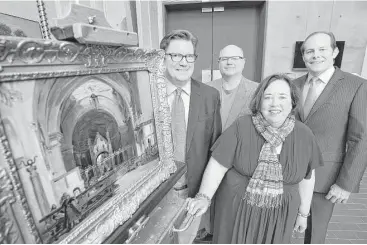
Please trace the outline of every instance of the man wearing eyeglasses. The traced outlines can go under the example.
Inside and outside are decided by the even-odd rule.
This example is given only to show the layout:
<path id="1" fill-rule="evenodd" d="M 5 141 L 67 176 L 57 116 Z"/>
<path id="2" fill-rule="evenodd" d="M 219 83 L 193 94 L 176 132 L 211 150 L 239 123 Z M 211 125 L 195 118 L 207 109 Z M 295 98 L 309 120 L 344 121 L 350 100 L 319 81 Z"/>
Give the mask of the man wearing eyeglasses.
<path id="1" fill-rule="evenodd" d="M 175 192 L 180 198 L 195 197 L 199 190 L 202 177 L 210 156 L 209 150 L 221 133 L 220 98 L 218 91 L 214 88 L 192 79 L 195 61 L 197 57 L 196 52 L 197 38 L 187 30 L 174 30 L 163 38 L 160 44 L 160 48 L 165 50 L 165 71 L 167 90 L 167 97 L 172 119 L 171 123 L 174 152 L 174 160 L 186 163 L 187 169 L 187 173 L 175 184 L 174 188 Z M 178 243 L 192 243 L 199 228 L 201 217 L 195 218 L 191 225 L 186 231 L 178 233 Z"/>
<path id="2" fill-rule="evenodd" d="M 245 78 L 242 74 L 244 68 L 245 62 L 243 51 L 240 47 L 233 45 L 228 45 L 220 51 L 218 63 L 219 63 L 219 68 L 222 78 L 209 82 L 208 85 L 214 87 L 219 91 L 221 99 L 221 109 L 222 129 L 223 131 L 231 125 L 236 120 L 238 116 L 249 112 L 249 103 L 258 85 L 259 84 Z"/>
<path id="3" fill-rule="evenodd" d="M 242 74 L 244 68 L 245 62 L 243 51 L 240 47 L 233 45 L 228 45 L 220 51 L 218 63 L 219 63 L 219 68 L 222 78 L 212 81 L 206 84 L 215 88 L 219 91 L 221 99 L 221 112 L 220 110 L 222 125 L 222 131 L 228 128 L 239 116 L 249 112 L 249 104 L 254 93 L 258 85 L 259 84 L 245 78 Z M 198 233 L 196 242 L 211 241 L 212 228 L 211 221 L 214 214 L 214 205 L 203 215 L 201 227 L 202 227 Z"/>

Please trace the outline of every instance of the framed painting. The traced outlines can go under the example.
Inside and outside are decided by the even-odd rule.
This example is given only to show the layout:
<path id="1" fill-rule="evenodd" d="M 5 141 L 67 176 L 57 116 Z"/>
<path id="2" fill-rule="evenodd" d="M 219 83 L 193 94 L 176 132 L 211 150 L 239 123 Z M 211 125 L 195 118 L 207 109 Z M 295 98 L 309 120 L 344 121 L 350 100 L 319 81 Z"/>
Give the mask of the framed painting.
<path id="1" fill-rule="evenodd" d="M 40 27 L 39 22 L 19 17 L 2 13 L 0 11 L 0 35 L 5 36 L 16 36 L 21 37 L 38 38 L 42 38 L 41 28 Z"/>
<path id="2" fill-rule="evenodd" d="M 178 169 L 172 157 L 172 150 L 169 109 L 166 99 L 166 90 L 163 72 L 164 51 L 96 45 L 82 45 L 71 42 L 0 36 L 0 133 L 2 156 L 0 160 L 0 201 L 1 222 L 5 225 L 0 231 L 2 243 L 101 243 L 119 227 L 128 221 L 150 195 Z"/>

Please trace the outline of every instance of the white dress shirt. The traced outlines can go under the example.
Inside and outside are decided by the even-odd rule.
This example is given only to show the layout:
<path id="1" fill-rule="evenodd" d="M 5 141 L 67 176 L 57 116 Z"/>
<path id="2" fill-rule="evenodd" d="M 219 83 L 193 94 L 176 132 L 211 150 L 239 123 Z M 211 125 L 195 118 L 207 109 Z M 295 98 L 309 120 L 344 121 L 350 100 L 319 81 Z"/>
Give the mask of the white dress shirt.
<path id="1" fill-rule="evenodd" d="M 191 88 L 191 79 L 190 81 L 186 83 L 182 88 L 181 86 L 182 90 L 181 97 L 183 101 L 185 110 L 185 118 L 186 128 L 187 130 L 189 111 L 190 100 Z M 166 83 L 167 87 L 166 87 L 168 103 L 169 107 L 170 107 L 170 111 L 172 111 L 172 106 L 175 96 L 175 91 L 177 87 L 171 83 L 171 82 L 166 79 Z"/>
<path id="2" fill-rule="evenodd" d="M 332 67 L 328 69 L 317 77 L 322 81 L 320 82 L 319 82 L 316 88 L 316 90 L 317 98 L 318 98 L 328 83 L 335 71 L 335 69 L 332 65 Z M 313 77 L 313 76 L 308 73 L 307 81 L 306 82 L 303 89 L 302 94 L 302 104 L 304 105 L 310 85 L 310 82 Z"/>

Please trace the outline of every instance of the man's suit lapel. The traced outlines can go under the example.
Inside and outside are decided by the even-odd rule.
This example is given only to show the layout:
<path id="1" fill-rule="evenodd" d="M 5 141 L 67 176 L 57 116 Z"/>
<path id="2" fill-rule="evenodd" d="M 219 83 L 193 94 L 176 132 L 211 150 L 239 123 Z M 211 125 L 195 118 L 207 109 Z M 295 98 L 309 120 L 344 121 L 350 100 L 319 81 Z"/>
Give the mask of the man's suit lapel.
<path id="1" fill-rule="evenodd" d="M 243 76 L 242 78 L 237 91 L 234 99 L 233 104 L 229 112 L 228 117 L 225 123 L 225 127 L 229 126 L 227 124 L 230 122 L 234 121 L 234 117 L 238 118 L 237 117 L 242 110 L 243 106 L 245 105 L 247 100 L 249 99 L 248 96 L 247 92 L 248 90 L 246 85 L 246 81 Z"/>
<path id="2" fill-rule="evenodd" d="M 311 109 L 308 116 L 305 121 L 309 120 L 312 116 L 330 97 L 330 96 L 334 94 L 334 91 L 342 81 L 344 77 L 342 73 L 339 68 L 336 67 L 336 69 L 333 75 L 328 83 L 320 95 Z"/>
<path id="3" fill-rule="evenodd" d="M 196 124 L 198 120 L 199 112 L 201 103 L 200 98 L 200 85 L 198 81 L 192 80 L 191 87 L 191 93 L 189 111 L 186 142 L 186 152 L 189 150 L 195 129 Z"/>

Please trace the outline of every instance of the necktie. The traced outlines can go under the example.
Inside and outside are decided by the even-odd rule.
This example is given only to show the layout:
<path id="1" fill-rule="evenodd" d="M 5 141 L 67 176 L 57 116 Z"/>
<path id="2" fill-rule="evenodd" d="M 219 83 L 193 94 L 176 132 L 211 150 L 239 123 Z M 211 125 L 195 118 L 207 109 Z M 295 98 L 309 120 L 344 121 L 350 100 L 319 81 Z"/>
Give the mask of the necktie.
<path id="1" fill-rule="evenodd" d="M 172 106 L 171 112 L 172 120 L 171 124 L 172 128 L 172 133 L 174 152 L 174 159 L 178 161 L 185 162 L 186 129 L 185 116 L 185 110 L 183 101 L 181 96 L 182 92 L 182 88 L 177 88 L 175 91 L 175 97 Z M 175 184 L 175 188 L 183 188 L 186 184 L 186 177 L 185 175 L 180 178 L 180 180 Z"/>
<path id="2" fill-rule="evenodd" d="M 185 110 L 183 101 L 181 96 L 182 92 L 182 88 L 177 88 L 175 91 L 175 96 L 172 107 L 172 128 L 173 138 L 174 152 L 174 156 L 175 160 L 183 162 L 185 162 L 185 156 L 186 134 L 185 111 Z"/>
<path id="3" fill-rule="evenodd" d="M 313 106 L 318 97 L 317 92 L 317 87 L 319 83 L 319 78 L 317 77 L 313 77 L 310 81 L 310 85 L 308 91 L 304 104 L 303 109 L 304 107 L 304 118 L 308 118 L 307 117 Z"/>

